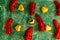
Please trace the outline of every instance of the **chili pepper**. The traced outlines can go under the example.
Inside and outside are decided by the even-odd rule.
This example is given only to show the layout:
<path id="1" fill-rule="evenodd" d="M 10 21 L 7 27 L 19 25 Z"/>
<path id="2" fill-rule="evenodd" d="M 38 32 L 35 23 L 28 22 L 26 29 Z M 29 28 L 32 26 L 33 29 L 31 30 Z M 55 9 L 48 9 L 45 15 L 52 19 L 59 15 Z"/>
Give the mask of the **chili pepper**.
<path id="1" fill-rule="evenodd" d="M 34 14 L 35 9 L 36 7 L 36 3 L 34 2 L 30 2 L 29 7 L 29 11 L 31 16 L 35 15 Z"/>
<path id="2" fill-rule="evenodd" d="M 14 19 L 10 18 L 6 21 L 6 29 L 5 30 L 6 34 L 11 34 L 12 32 L 12 31 L 11 27 L 10 27 L 13 20 Z"/>
<path id="3" fill-rule="evenodd" d="M 38 23 L 38 30 L 40 31 L 44 31 L 45 29 L 43 21 L 41 17 L 39 16 L 41 15 L 36 14 L 36 19 Z"/>
<path id="4" fill-rule="evenodd" d="M 54 35 L 55 38 L 60 39 L 60 26 L 57 21 L 57 19 L 56 21 L 54 18 L 53 23 L 55 27 L 56 31 Z"/>
<path id="5" fill-rule="evenodd" d="M 10 12 L 14 12 L 14 7 L 17 3 L 17 0 L 11 0 L 9 8 L 10 10 Z"/>
<path id="6" fill-rule="evenodd" d="M 32 37 L 33 27 L 29 27 L 26 31 L 24 36 L 24 40 L 32 40 Z"/>
<path id="7" fill-rule="evenodd" d="M 54 1 L 54 3 L 56 6 L 56 11 L 57 9 L 56 13 L 59 17 L 60 15 L 60 3 L 58 1 Z"/>

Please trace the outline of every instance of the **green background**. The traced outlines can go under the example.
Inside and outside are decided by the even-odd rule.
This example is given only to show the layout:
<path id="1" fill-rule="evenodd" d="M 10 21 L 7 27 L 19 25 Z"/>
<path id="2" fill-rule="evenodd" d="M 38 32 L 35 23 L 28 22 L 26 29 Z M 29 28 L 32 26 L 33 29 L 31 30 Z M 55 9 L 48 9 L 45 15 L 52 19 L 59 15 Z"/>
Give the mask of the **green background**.
<path id="1" fill-rule="evenodd" d="M 32 25 L 34 29 L 33 31 L 33 35 L 32 40 L 55 40 L 57 39 L 53 37 L 55 30 L 55 28 L 53 24 L 52 20 L 55 19 L 60 23 L 59 19 L 60 21 L 60 16 L 57 16 L 55 15 L 56 11 L 55 6 L 53 2 L 53 0 L 16 0 L 21 4 L 23 4 L 25 9 L 24 12 L 21 12 L 17 10 L 17 4 L 15 10 L 12 14 L 9 10 L 9 4 L 10 0 L 0 0 L 0 40 L 24 40 L 24 38 L 23 37 L 26 30 L 29 26 L 32 26 L 27 23 L 29 18 L 31 17 L 29 14 L 28 8 L 29 6 L 29 2 L 33 1 L 36 2 L 36 8 L 35 13 L 33 17 L 35 18 L 35 14 L 39 14 L 42 18 L 44 22 L 44 24 L 48 24 L 52 26 L 52 30 L 49 32 L 43 31 L 45 32 L 39 32 L 37 28 L 38 26 L 37 27 L 37 22 L 33 25 Z M 5 23 L 8 18 L 9 18 L 12 17 L 13 18 L 13 22 L 11 26 L 12 27 L 12 31 L 13 31 L 11 35 L 6 35 L 5 30 Z M 44 4 L 47 8 L 48 6 L 49 11 L 47 13 L 43 14 L 42 13 L 40 9 L 40 7 L 44 6 Z M 20 32 L 16 32 L 14 29 L 14 27 L 16 24 L 20 24 L 22 27 Z M 60 0 L 58 0 L 58 1 L 59 1 Z"/>

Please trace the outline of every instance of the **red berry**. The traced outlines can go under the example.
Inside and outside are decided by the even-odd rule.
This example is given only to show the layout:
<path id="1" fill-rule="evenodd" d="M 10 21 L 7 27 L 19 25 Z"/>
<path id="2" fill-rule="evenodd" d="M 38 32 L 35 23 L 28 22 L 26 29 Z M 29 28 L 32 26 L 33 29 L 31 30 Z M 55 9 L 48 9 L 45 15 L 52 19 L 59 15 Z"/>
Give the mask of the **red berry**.
<path id="1" fill-rule="evenodd" d="M 36 14 L 36 19 L 38 22 L 38 30 L 40 31 L 44 31 L 45 29 L 43 21 L 41 17 L 39 16 L 41 15 Z"/>
<path id="2" fill-rule="evenodd" d="M 34 12 L 36 7 L 36 3 L 34 2 L 30 2 L 29 7 L 30 15 L 33 16 L 34 14 Z"/>
<path id="3" fill-rule="evenodd" d="M 55 38 L 60 39 L 60 26 L 56 20 L 54 18 L 53 23 L 55 27 L 56 31 L 54 35 Z"/>
<path id="4" fill-rule="evenodd" d="M 26 31 L 24 36 L 24 40 L 32 40 L 32 39 L 33 27 L 29 27 Z"/>
<path id="5" fill-rule="evenodd" d="M 56 6 L 56 13 L 59 17 L 60 15 L 60 3 L 58 1 L 54 1 L 54 3 Z"/>
<path id="6" fill-rule="evenodd" d="M 14 12 L 15 9 L 14 8 L 17 3 L 17 0 L 12 0 L 10 3 L 9 10 L 10 8 L 10 12 Z"/>
<path id="7" fill-rule="evenodd" d="M 11 34 L 12 32 L 12 31 L 11 27 L 10 27 L 13 20 L 14 19 L 10 18 L 6 21 L 6 29 L 5 30 L 6 34 Z"/>

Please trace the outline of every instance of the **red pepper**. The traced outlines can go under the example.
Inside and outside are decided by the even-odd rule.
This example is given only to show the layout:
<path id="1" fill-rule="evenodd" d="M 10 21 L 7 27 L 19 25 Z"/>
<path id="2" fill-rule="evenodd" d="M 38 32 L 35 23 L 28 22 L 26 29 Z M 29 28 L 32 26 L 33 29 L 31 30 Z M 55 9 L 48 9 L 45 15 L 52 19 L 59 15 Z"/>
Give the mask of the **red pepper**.
<path id="1" fill-rule="evenodd" d="M 43 21 L 41 17 L 39 16 L 41 15 L 36 14 L 36 19 L 38 22 L 38 30 L 40 31 L 44 31 L 45 29 Z"/>
<path id="2" fill-rule="evenodd" d="M 12 0 L 10 3 L 9 10 L 10 8 L 10 12 L 14 12 L 14 7 L 17 3 L 17 0 Z"/>
<path id="3" fill-rule="evenodd" d="M 58 39 L 60 39 L 60 26 L 56 20 L 54 18 L 53 23 L 54 24 L 56 31 L 54 37 Z"/>
<path id="4" fill-rule="evenodd" d="M 10 18 L 6 21 L 6 29 L 5 30 L 6 34 L 11 34 L 12 32 L 12 31 L 11 27 L 10 27 L 13 20 L 14 19 Z"/>
<path id="5" fill-rule="evenodd" d="M 32 39 L 33 27 L 29 27 L 26 31 L 24 36 L 24 40 L 32 40 Z"/>
<path id="6" fill-rule="evenodd" d="M 34 14 L 34 12 L 36 7 L 36 3 L 34 2 L 30 2 L 29 7 L 30 15 L 33 16 Z"/>
<path id="7" fill-rule="evenodd" d="M 56 6 L 56 11 L 57 9 L 56 13 L 59 17 L 60 15 L 60 3 L 58 1 L 54 1 L 54 3 Z"/>

